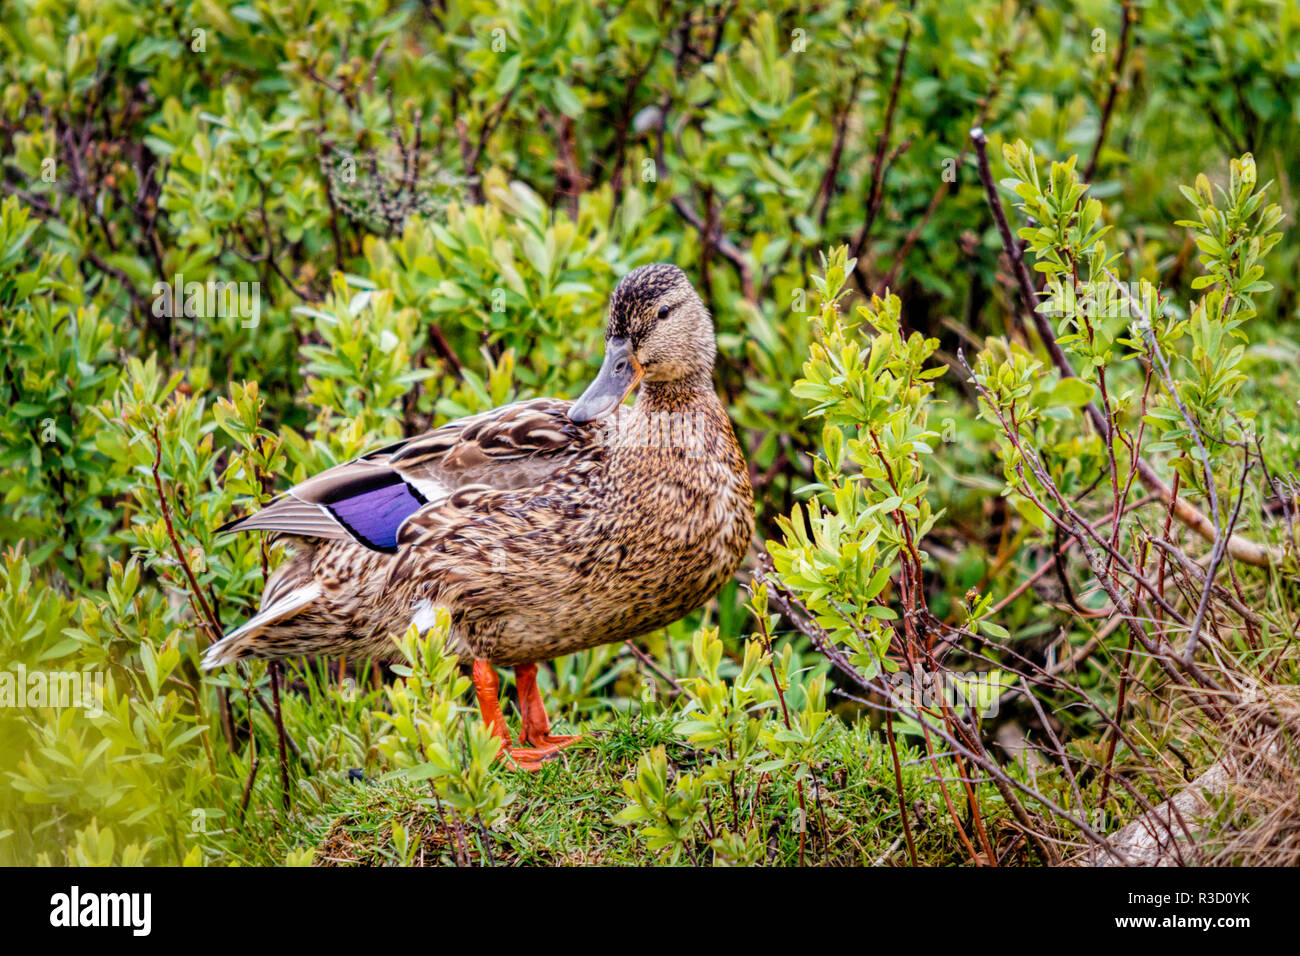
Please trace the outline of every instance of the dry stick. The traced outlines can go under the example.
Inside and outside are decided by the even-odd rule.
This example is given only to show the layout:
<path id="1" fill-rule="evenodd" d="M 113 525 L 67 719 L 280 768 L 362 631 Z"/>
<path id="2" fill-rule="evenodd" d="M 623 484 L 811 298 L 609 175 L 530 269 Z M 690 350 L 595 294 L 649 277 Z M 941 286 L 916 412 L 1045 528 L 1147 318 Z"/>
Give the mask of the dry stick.
<path id="1" fill-rule="evenodd" d="M 983 767 L 988 772 L 988 765 L 998 766 L 996 762 L 985 746 L 978 724 L 979 715 L 975 707 L 969 707 L 967 713 L 969 725 L 955 718 L 952 725 L 954 731 L 960 730 L 972 752 L 972 760 Z M 1028 814 L 1012 790 L 1003 791 L 999 786 L 1005 801 L 1015 813 L 1018 805 L 1019 811 L 1027 818 Z M 1046 839 L 1042 839 L 1043 847 L 1048 849 Z M 995 786 L 997 781 L 995 776 Z"/>
<path id="2" fill-rule="evenodd" d="M 1028 819 L 1028 812 L 1015 794 L 1016 789 L 1039 802 L 1058 817 L 1074 826 L 1083 836 L 1098 848 L 1115 857 L 1119 857 L 1106 838 L 1087 823 L 1085 818 L 1075 816 L 1035 789 L 1022 783 L 1006 773 L 985 749 L 977 728 L 974 724 L 976 716 L 972 709 L 970 717 L 973 726 L 959 725 L 967 739 L 969 749 L 958 748 L 960 752 L 970 753 L 970 759 L 989 775 L 1011 809 L 1024 826 Z M 1048 838 L 1029 828 L 1027 833 L 1041 855 L 1046 852 L 1045 862 L 1053 862 L 1056 858 L 1047 843 Z M 953 745 L 959 744 L 954 738 Z"/>
<path id="3" fill-rule="evenodd" d="M 204 623 L 209 627 L 211 639 L 215 642 L 221 639 L 221 626 L 212 608 L 208 603 L 184 554 L 172 521 L 171 510 L 164 489 L 160 473 L 162 457 L 161 443 L 157 425 L 152 430 L 155 446 L 155 460 L 152 471 L 166 528 L 177 560 L 183 569 L 192 591 L 203 610 Z"/>
<path id="4" fill-rule="evenodd" d="M 1048 667 L 1041 666 L 1012 648 L 1000 644 L 994 645 L 988 640 L 972 633 L 984 646 L 994 646 L 1000 652 L 1008 653 L 1019 662 L 1038 672 L 1034 676 L 1034 684 L 1043 684 L 1063 692 L 1086 697 L 1082 691 L 1061 679 L 1061 674 L 1067 670 L 1074 657 Z M 1096 709 L 1099 716 L 1106 724 L 1106 730 L 1114 732 L 1135 754 L 1139 752 L 1138 747 L 1116 720 L 1103 710 Z M 1124 622 L 1118 615 L 1105 625 L 1089 643 L 1104 640 Z M 998 700 L 998 706 L 1004 706 L 1025 692 L 1021 687 L 1010 687 Z M 970 650 L 971 657 L 997 666 L 999 661 L 975 650 Z M 1142 769 L 1150 771 L 1155 768 L 1148 764 Z M 1166 798 L 1166 792 L 1160 791 L 1161 800 Z"/>
<path id="5" fill-rule="evenodd" d="M 1058 675 L 1069 667 L 1059 664 L 1045 669 L 1011 647 L 991 640 L 976 633 L 940 623 L 940 626 L 969 637 L 986 647 L 994 648 L 1000 653 L 1010 654 L 1017 662 L 1036 672 L 1034 683 L 1041 683 L 1067 693 L 1087 697 L 1084 692 L 1062 680 Z M 1140 751 L 1136 744 L 1117 721 L 1102 708 L 1094 708 L 1098 716 L 1107 724 L 1107 728 L 1118 735 L 1140 759 Z M 1100 630 L 1093 641 L 1104 640 L 1108 633 L 1125 620 L 1117 616 Z M 970 650 L 971 656 L 997 667 L 1003 666 L 1000 661 L 976 650 Z M 1132 793 L 1136 801 L 1144 806 L 1149 806 L 1148 801 L 1120 776 L 1119 781 Z M 1011 687 L 1000 699 L 1001 705 L 1023 692 L 1019 687 Z M 1156 783 L 1155 787 L 1162 799 L 1168 799 L 1168 795 Z M 1144 761 L 1144 770 L 1154 774 L 1154 769 Z"/>
<path id="6" fill-rule="evenodd" d="M 1085 811 L 1083 798 L 1067 754 L 1046 713 L 1038 699 L 1030 692 L 1027 682 L 1022 675 L 1020 682 L 1025 691 L 1025 695 L 1030 702 L 1058 756 L 1077 805 L 1081 812 Z"/>
<path id="7" fill-rule="evenodd" d="M 930 726 L 932 730 L 949 744 L 954 751 L 966 755 L 970 761 L 988 774 L 1027 837 L 1034 845 L 1044 863 L 1050 865 L 1056 861 L 1057 855 L 1033 826 L 1033 821 L 1026 809 L 1014 793 L 1013 786 L 1021 789 L 1055 810 L 1055 805 L 1047 798 L 1003 773 L 986 755 L 982 758 L 971 748 L 960 742 L 955 735 L 960 724 L 954 724 L 951 734 L 937 725 Z M 892 689 L 887 687 L 882 691 L 869 682 L 865 685 L 883 694 L 887 701 L 893 701 Z M 921 723 L 927 724 L 920 710 L 911 717 Z M 844 694 L 868 706 L 876 706 L 869 702 Z M 1073 820 L 1070 814 L 1061 811 L 1062 817 Z M 891 708 L 885 708 L 887 718 L 891 712 Z M 907 713 L 900 706 L 899 713 Z"/>
<path id="8" fill-rule="evenodd" d="M 1137 13 L 1130 0 L 1121 0 L 1123 12 L 1119 46 L 1116 57 L 1108 93 L 1103 109 L 1097 138 L 1083 176 L 1085 181 L 1091 183 L 1117 99 L 1128 48 L 1128 43 L 1131 24 L 1137 20 Z"/>
<path id="9" fill-rule="evenodd" d="M 887 850 L 875 859 L 871 865 L 874 867 L 882 866 L 897 849 L 904 839 L 901 836 L 896 838 Z"/>
<path id="10" fill-rule="evenodd" d="M 1174 502 L 1178 499 L 1180 491 L 1181 473 L 1175 472 L 1171 493 L 1171 498 L 1167 508 L 1163 525 L 1162 537 L 1169 540 L 1173 515 Z M 1166 560 L 1164 551 L 1159 555 L 1157 585 L 1159 592 L 1163 596 L 1165 592 Z M 1163 625 L 1163 619 L 1159 622 Z"/>
<path id="11" fill-rule="evenodd" d="M 912 26 L 910 5 L 903 41 L 897 61 L 881 130 L 878 136 L 872 168 L 872 177 L 868 199 L 866 220 L 852 250 L 852 257 L 856 260 L 854 271 L 861 288 L 867 289 L 862 255 L 879 210 L 883 197 L 883 182 L 888 144 L 891 137 L 900 88 L 910 44 Z"/>
<path id="12" fill-rule="evenodd" d="M 288 771 L 286 738 L 281 709 L 280 696 L 280 662 L 272 660 L 268 667 L 270 673 L 274 716 L 277 732 L 277 738 L 281 776 L 283 805 L 287 811 L 290 807 L 290 787 Z"/>
<path id="13" fill-rule="evenodd" d="M 1206 571 L 1193 561 L 1170 541 L 1154 537 L 1148 539 L 1149 543 L 1161 550 L 1162 554 L 1168 554 L 1189 577 L 1198 576 L 1203 577 Z M 1257 627 L 1263 623 L 1261 618 L 1225 587 L 1214 584 L 1216 595 L 1220 598 L 1246 621 Z"/>
<path id="14" fill-rule="evenodd" d="M 996 867 L 1002 864 L 994 852 L 985 826 L 974 789 L 971 782 L 971 773 L 966 770 L 965 763 L 959 755 L 954 754 L 954 760 L 957 764 L 961 782 L 966 794 L 975 831 L 988 858 L 989 865 Z"/>
<path id="15" fill-rule="evenodd" d="M 1120 555 L 1108 550 L 1108 545 L 1066 501 L 1035 453 L 1017 440 L 1017 426 L 1007 423 L 1000 409 L 984 387 L 976 383 L 977 388 L 997 417 L 1004 432 L 1008 436 L 1024 460 L 1015 466 L 1022 485 L 1021 492 L 1048 518 L 1079 539 L 1085 558 L 1101 586 L 1138 640 L 1175 682 L 1182 678 L 1173 662 L 1176 658 L 1170 653 L 1166 654 L 1158 643 L 1152 644 L 1139 624 L 1140 619 L 1101 563 L 1101 558 L 1084 536 L 1088 533 L 1104 551 L 1139 585 L 1155 595 L 1154 588 Z M 1025 475 L 1023 462 L 1027 462 L 1041 484 L 1055 499 L 1066 518 L 1060 517 L 1042 501 L 1029 484 Z M 1193 664 L 1185 664 L 1184 669 L 1202 686 L 1219 692 L 1223 689 Z M 1186 620 L 1168 603 L 1156 596 L 1157 603 L 1179 623 L 1187 624 Z M 1135 589 L 1134 600 L 1140 602 L 1139 611 L 1145 603 Z M 1218 711 L 1213 702 L 1203 704 L 1211 711 Z M 1165 640 L 1162 635 L 1156 635 L 1157 642 Z"/>
<path id="16" fill-rule="evenodd" d="M 1215 543 L 1206 572 L 1206 581 L 1199 604 L 1196 618 L 1193 623 L 1184 652 L 1184 664 L 1190 664 L 1195 656 L 1210 599 L 1216 588 L 1214 578 L 1223 557 L 1223 549 L 1220 545 L 1222 538 Z M 1235 508 L 1227 524 L 1226 533 L 1230 534 L 1237 522 L 1244 499 L 1246 473 L 1250 470 L 1251 462 L 1247 460 L 1244 467 Z"/>
<path id="17" fill-rule="evenodd" d="M 916 627 L 916 592 L 920 590 L 921 563 L 911 532 L 900 514 L 894 511 L 893 516 L 897 526 L 903 530 L 906 540 L 905 554 L 910 553 L 910 562 L 905 560 L 902 565 L 903 574 L 900 581 L 901 599 L 904 609 L 904 623 L 905 637 L 903 648 L 910 673 L 916 674 L 916 661 L 912 646 L 917 642 Z M 976 852 L 955 809 L 928 729 L 924 731 L 925 748 L 932 761 L 940 791 L 960 841 L 976 866 L 980 865 Z M 898 494 L 899 487 L 874 431 L 868 430 L 877 456 L 880 461 L 891 488 Z M 944 715 L 945 722 L 951 718 L 945 704 Z M 929 646 L 921 648 L 929 655 Z"/>
<path id="18" fill-rule="evenodd" d="M 985 388 L 977 383 L 976 387 L 993 411 L 1007 436 L 1043 486 L 1060 507 L 1063 518 L 1046 506 L 1025 479 L 1023 464 L 1016 465 L 1017 473 L 1025 485 L 1021 492 L 1059 528 L 1078 539 L 1087 560 L 1104 588 L 1110 572 L 1093 563 L 1094 553 L 1087 539 L 1091 538 L 1124 573 L 1133 579 L 1136 585 L 1147 592 L 1177 623 L 1187 625 L 1186 619 L 1157 593 L 1153 585 L 1142 576 L 1123 555 L 1110 547 L 1109 543 L 1101 538 L 1094 527 L 1073 508 L 1052 480 L 1048 471 L 1035 450 L 1026 447 L 1018 437 L 1015 421 L 1009 425 Z M 1127 607 L 1112 596 L 1108 588 L 1107 593 L 1118 607 Z M 964 356 L 959 355 L 959 359 L 964 362 Z"/>
<path id="19" fill-rule="evenodd" d="M 939 755 L 935 750 L 928 729 L 923 729 L 926 749 L 934 768 L 936 782 L 938 783 L 943 800 L 953 822 L 958 838 L 970 857 L 973 864 L 977 867 L 981 865 L 977 854 L 963 826 L 954 806 L 946 784 L 943 772 L 939 762 Z M 942 701 L 944 720 L 949 719 L 946 701 Z M 959 768 L 959 773 L 965 774 Z"/>
<path id="20" fill-rule="evenodd" d="M 1136 744 L 1122 728 L 1104 709 L 1094 708 L 1097 714 L 1119 738 L 1125 742 L 1136 757 L 1142 761 L 1144 770 L 1148 773 L 1154 775 L 1155 769 L 1141 757 L 1141 752 Z M 1144 812 L 1149 812 L 1155 809 L 1147 797 L 1122 775 L 1114 775 L 1114 779 L 1129 793 L 1137 804 L 1143 808 Z M 1054 671 L 1038 668 L 1046 679 L 1048 685 L 1064 692 L 1082 695 L 1083 692 L 1061 680 Z M 1037 668 L 1035 664 L 1014 651 L 999 645 L 999 650 L 1008 650 L 1023 663 Z M 1168 800 L 1169 796 L 1154 778 L 1152 784 L 1162 800 Z M 1176 821 L 1190 838 L 1191 831 L 1181 815 L 1175 814 Z M 976 656 L 993 664 L 998 664 L 992 658 L 976 653 Z M 1017 695 L 1023 692 L 1019 687 L 1014 687 L 1007 693 Z M 977 638 L 987 645 L 992 643 L 983 638 Z M 1035 683 L 1041 682 L 1035 677 Z M 1116 617 L 1116 622 L 1123 620 Z"/>
<path id="21" fill-rule="evenodd" d="M 928 724 L 929 728 L 988 775 L 1021 825 L 1025 834 L 1045 862 L 1056 860 L 1056 855 L 1044 839 L 1033 827 L 1033 821 L 1016 796 L 1017 789 L 1041 803 L 1113 855 L 1124 859 L 1109 848 L 1105 838 L 1098 834 L 1084 821 L 1079 820 L 1039 792 L 1004 773 L 986 752 L 980 755 L 958 742 L 950 733 L 934 724 Z M 783 590 L 777 581 L 770 592 L 770 599 L 823 656 L 829 659 L 833 666 L 859 687 L 881 694 L 888 701 L 894 701 L 893 690 L 887 685 L 883 688 L 864 678 L 836 647 L 825 640 L 825 632 L 812 622 L 811 615 L 794 596 Z M 885 705 L 836 689 L 836 693 L 865 706 L 885 712 L 887 736 L 892 733 L 892 724 L 888 718 L 894 712 L 908 714 L 901 707 Z M 1120 782 L 1131 792 L 1138 803 L 1145 804 L 1145 798 L 1121 777 Z M 761 567 L 755 574 L 757 581 L 769 580 Z M 901 780 L 901 770 L 896 767 L 897 780 Z M 983 638 L 972 634 L 978 641 L 989 643 Z M 803 613 L 798 615 L 793 608 L 797 605 Z M 908 715 L 923 720 L 919 713 Z M 1109 716 L 1103 712 L 1102 718 L 1109 721 Z"/>
<path id="22" fill-rule="evenodd" d="M 671 204 L 681 217 L 699 233 L 702 241 L 711 245 L 720 254 L 731 263 L 738 273 L 741 281 L 743 295 L 749 302 L 757 301 L 757 292 L 752 271 L 742 251 L 724 235 L 716 225 L 711 228 L 685 198 L 678 196 L 671 199 Z"/>
<path id="23" fill-rule="evenodd" d="M 1030 588 L 1034 583 L 1052 570 L 1056 563 L 1056 558 L 1052 557 L 1043 562 L 1030 576 L 1005 597 L 990 609 L 990 613 L 994 614 L 1000 611 Z M 1136 510 L 1156 500 L 1156 496 L 1151 495 L 1123 507 L 1125 513 Z M 1100 528 L 1114 518 L 1114 510 L 1093 523 L 1093 528 Z M 1060 547 L 1059 553 L 1066 551 L 1076 543 L 1075 539 L 1071 538 Z M 1055 548 L 1054 553 L 1059 551 Z"/>
<path id="24" fill-rule="evenodd" d="M 965 755 L 988 774 L 1046 864 L 1051 863 L 1058 857 L 1039 833 L 1033 829 L 1032 819 L 1015 794 L 1016 787 L 1038 800 L 1089 836 L 1095 835 L 1093 831 L 1038 792 L 1003 774 L 984 748 L 976 731 L 968 748 L 959 744 L 955 737 L 924 721 L 921 716 L 922 711 L 910 712 L 897 705 L 892 709 L 836 689 L 836 693 L 869 707 L 883 711 L 886 715 L 886 730 L 893 748 L 891 715 L 895 712 L 920 720 L 930 730 L 936 733 L 960 755 Z M 893 701 L 893 689 L 886 685 L 883 689 L 861 675 L 825 637 L 825 632 L 819 633 L 815 625 L 793 613 L 792 605 L 797 605 L 803 614 L 811 616 L 806 608 L 787 592 L 783 593 L 778 582 L 770 598 L 825 657 L 859 687 L 882 694 L 886 700 Z M 952 725 L 952 733 L 966 732 L 960 721 Z M 896 782 L 901 788 L 901 773 L 896 767 Z M 897 763 L 896 748 L 892 752 Z M 1098 838 L 1104 847 L 1104 838 Z"/>
<path id="25" fill-rule="evenodd" d="M 1121 666 L 1122 672 L 1118 692 L 1116 708 L 1116 721 L 1122 718 L 1127 702 L 1127 693 L 1135 641 L 1132 631 L 1130 630 Z M 1114 756 L 1118 741 L 1118 735 L 1110 734 L 1104 764 L 1102 787 L 1098 806 L 1104 811 L 1107 803 Z"/>
<path id="26" fill-rule="evenodd" d="M 1190 665 L 1194 659 L 1210 598 L 1215 590 L 1215 575 L 1224 555 L 1225 542 L 1235 526 L 1244 500 L 1245 478 L 1252 464 L 1247 454 L 1243 470 L 1236 505 L 1225 529 L 1222 522 L 1216 484 L 1209 462 L 1209 454 L 1200 437 L 1200 430 L 1179 394 L 1167 361 L 1156 339 L 1150 317 L 1143 312 L 1126 288 L 1120 287 L 1114 276 L 1107 271 L 1107 278 L 1119 287 L 1128 300 L 1129 307 L 1137 310 L 1144 329 L 1144 337 L 1149 348 L 1159 363 L 1161 374 L 1200 453 L 1201 465 L 1211 506 L 1216 535 L 1206 572 L 1206 584 L 1202 591 L 1195 620 L 1189 635 L 1184 653 L 1184 665 Z"/>
<path id="27" fill-rule="evenodd" d="M 922 217 L 908 233 L 895 259 L 881 284 L 882 294 L 892 287 L 908 255 L 955 181 L 944 179 L 936 190 Z M 991 86 L 980 104 L 980 109 L 974 126 L 980 127 L 984 124 L 1000 91 L 1002 78 L 1009 64 L 1013 47 L 1018 47 L 1023 37 L 1023 28 L 1011 47 L 1004 48 L 1000 51 Z M 968 147 L 963 143 L 954 162 L 954 174 L 962 167 Z"/>
<path id="28" fill-rule="evenodd" d="M 1202 593 L 1184 653 L 1184 664 L 1190 664 L 1194 658 L 1210 598 L 1214 592 L 1214 577 L 1223 558 L 1225 533 L 1230 534 L 1240 510 L 1245 483 L 1245 473 L 1232 520 L 1225 529 L 1222 524 L 1216 484 L 1209 463 L 1209 454 L 1201 439 L 1198 426 L 1179 394 L 1167 361 L 1156 339 L 1149 315 L 1139 313 L 1147 346 L 1159 364 L 1162 377 L 1199 451 L 1217 535 L 1214 542 L 1207 571 L 1207 581 Z M 1250 463 L 1247 457 L 1245 469 L 1249 471 Z M 1114 277 L 1107 272 L 1107 276 L 1114 282 Z M 1134 302 L 1129 296 L 1130 308 Z"/>
<path id="29" fill-rule="evenodd" d="M 1069 360 L 1061 349 L 1047 319 L 1037 310 L 1037 297 L 1022 256 L 1012 237 L 990 170 L 987 149 L 987 139 L 982 129 L 977 127 L 970 132 L 975 145 L 979 173 L 994 220 L 1013 271 L 1024 308 L 1033 321 L 1040 337 L 1058 371 L 1064 379 L 1077 377 Z M 1186 500 L 1174 498 L 1169 487 L 1143 458 L 1137 457 L 1136 470 L 1143 485 L 1167 503 L 1172 503 L 1176 518 L 1208 541 L 1214 542 L 1218 536 L 1214 523 Z M 1281 563 L 1282 553 L 1238 535 L 1230 535 L 1226 541 L 1226 551 L 1235 559 L 1256 567 L 1267 567 Z M 1109 442 L 1110 436 L 1105 417 L 1092 401 L 1084 408 L 1102 436 Z"/>
<path id="30" fill-rule="evenodd" d="M 896 792 L 903 829 L 908 848 L 910 861 L 913 868 L 918 865 L 915 847 L 908 819 L 908 810 L 904 796 L 900 764 L 897 751 L 897 746 L 892 724 L 892 714 L 891 710 L 886 710 L 886 732 L 893 763 Z"/>
<path id="31" fill-rule="evenodd" d="M 817 194 L 814 198 L 810 213 L 820 205 L 817 222 L 819 226 L 824 229 L 835 190 L 835 182 L 838 176 L 848 131 L 848 121 L 857 97 L 857 93 L 863 74 L 855 72 L 844 107 L 835 120 L 835 131 L 830 159 Z"/>
<path id="32" fill-rule="evenodd" d="M 967 770 L 964 762 L 958 754 L 952 754 L 959 775 L 959 779 L 966 795 L 975 831 L 988 860 L 989 865 L 998 866 L 998 861 L 987 835 L 974 791 L 971 785 L 971 774 Z M 957 719 L 945 697 L 940 694 L 940 701 L 943 711 L 944 721 L 951 723 Z M 940 665 L 936 664 L 930 654 L 932 665 L 937 671 Z M 963 829 L 959 826 L 958 833 L 964 835 Z M 927 731 L 927 746 L 929 740 Z M 946 799 L 946 788 L 944 794 Z"/>
<path id="33" fill-rule="evenodd" d="M 1175 609 L 1155 593 L 1153 586 L 1121 555 L 1115 552 L 1070 505 L 1061 493 L 1035 452 L 1019 440 L 1019 427 L 1014 418 L 1009 424 L 1002 414 L 1001 407 L 965 365 L 981 396 L 997 418 L 1001 427 L 1022 459 L 1014 466 L 1022 485 L 1021 491 L 1045 516 L 1079 539 L 1086 559 L 1098 581 L 1136 638 L 1173 681 L 1179 682 L 1182 676 L 1176 664 L 1201 687 L 1222 693 L 1224 689 L 1193 662 L 1181 660 L 1163 635 L 1155 634 L 1154 643 L 1149 640 L 1131 603 L 1119 590 L 1118 584 L 1102 566 L 1101 558 L 1083 535 L 1088 534 L 1135 583 L 1148 591 L 1172 618 L 1184 625 L 1189 624 Z M 1047 507 L 1028 483 L 1024 473 L 1025 462 L 1062 510 L 1063 518 Z M 1222 709 L 1213 698 L 1189 689 L 1199 706 L 1213 716 L 1222 716 Z M 1133 597 L 1139 611 L 1148 612 L 1150 607 L 1135 588 Z M 1236 702 L 1236 695 L 1226 695 L 1229 702 Z M 1169 644 L 1169 652 L 1165 651 L 1161 644 Z M 1152 613 L 1146 613 L 1146 619 L 1152 619 Z M 964 363 L 964 358 L 959 351 L 959 359 Z"/>
<path id="34" fill-rule="evenodd" d="M 916 601 L 915 592 L 920 588 L 920 564 L 913 545 L 911 534 L 900 516 L 895 513 L 895 521 L 906 533 L 908 545 L 914 557 L 915 566 L 904 560 L 902 578 L 900 582 L 901 598 L 904 609 L 905 640 L 902 646 L 909 672 L 917 674 L 917 663 L 913 647 L 918 641 L 916 631 Z M 923 728 L 925 748 L 933 764 L 938 785 L 945 805 L 953 822 L 957 836 L 975 865 L 980 866 L 979 859 L 951 799 L 940 762 L 928 729 Z M 882 453 L 876 436 L 872 433 L 873 441 L 891 487 L 897 492 L 898 488 L 889 465 Z M 918 649 L 923 650 L 933 665 L 933 657 L 928 646 L 923 646 Z M 952 717 L 944 701 L 943 717 L 946 722 Z M 959 771 L 964 775 L 964 770 L 958 762 Z M 978 813 L 973 805 L 972 813 Z"/>

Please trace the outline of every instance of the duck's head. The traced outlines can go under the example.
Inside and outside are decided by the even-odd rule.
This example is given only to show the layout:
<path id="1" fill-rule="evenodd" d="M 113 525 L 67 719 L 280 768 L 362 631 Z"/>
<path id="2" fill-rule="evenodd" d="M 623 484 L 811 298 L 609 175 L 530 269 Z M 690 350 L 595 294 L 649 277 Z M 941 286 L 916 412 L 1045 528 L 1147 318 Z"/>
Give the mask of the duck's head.
<path id="1" fill-rule="evenodd" d="M 715 359 L 716 343 L 711 316 L 685 273 L 675 265 L 659 263 L 636 268 L 622 279 L 610 297 L 603 363 L 595 380 L 569 410 L 569 417 L 576 422 L 594 421 L 612 413 L 641 381 L 662 382 L 708 379 Z"/>

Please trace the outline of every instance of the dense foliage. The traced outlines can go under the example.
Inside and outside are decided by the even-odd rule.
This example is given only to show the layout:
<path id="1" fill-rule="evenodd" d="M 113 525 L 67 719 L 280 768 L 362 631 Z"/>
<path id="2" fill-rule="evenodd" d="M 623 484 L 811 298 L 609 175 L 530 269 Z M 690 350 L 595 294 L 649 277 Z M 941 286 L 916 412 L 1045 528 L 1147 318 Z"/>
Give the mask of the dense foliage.
<path id="1" fill-rule="evenodd" d="M 12 0 L 0 9 L 0 487 L 0 666 L 24 696 L 0 699 L 0 862 L 144 863 L 479 862 L 1047 863 L 1104 846 L 1108 835 L 1243 747 L 1269 759 L 1244 790 L 1208 795 L 1205 825 L 1185 829 L 1189 857 L 1237 863 L 1300 853 L 1294 743 L 1295 681 L 1300 244 L 1292 227 L 1300 168 L 1300 12 L 1265 0 L 1030 3 L 519 2 Z M 578 394 L 597 366 L 605 297 L 628 269 L 659 260 L 686 268 L 715 316 L 721 354 L 716 378 L 749 461 L 759 511 L 757 540 L 741 576 L 704 609 L 638 645 L 602 647 L 543 667 L 547 702 L 566 725 L 597 732 L 535 776 L 509 770 L 471 705 L 468 682 L 444 652 L 446 624 L 402 640 L 398 664 L 324 660 L 200 673 L 201 651 L 251 612 L 279 551 L 213 529 L 295 481 L 404 434 L 522 397 Z M 89 687 L 79 706 L 55 706 L 55 684 Z M 1010 223 L 1002 234 L 980 175 L 982 163 Z M 938 682 L 961 690 L 950 700 L 922 700 Z"/>

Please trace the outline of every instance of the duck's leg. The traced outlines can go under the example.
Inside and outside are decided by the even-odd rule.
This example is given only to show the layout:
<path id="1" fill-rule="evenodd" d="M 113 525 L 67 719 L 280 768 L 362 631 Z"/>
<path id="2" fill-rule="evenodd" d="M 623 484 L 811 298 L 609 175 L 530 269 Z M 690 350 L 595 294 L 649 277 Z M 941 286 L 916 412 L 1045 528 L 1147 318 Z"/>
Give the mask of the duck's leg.
<path id="1" fill-rule="evenodd" d="M 543 761 L 555 755 L 559 749 L 555 746 L 539 748 L 515 747 L 499 705 L 499 679 L 490 663 L 486 660 L 476 659 L 472 667 L 472 679 L 481 714 L 490 731 L 501 743 L 500 753 L 506 756 L 521 769 L 532 771 L 539 770 Z"/>
<path id="2" fill-rule="evenodd" d="M 551 735 L 549 722 L 536 680 L 537 664 L 515 666 L 516 685 L 522 717 L 521 740 L 536 747 L 552 747 L 558 750 L 578 740 L 578 735 Z"/>

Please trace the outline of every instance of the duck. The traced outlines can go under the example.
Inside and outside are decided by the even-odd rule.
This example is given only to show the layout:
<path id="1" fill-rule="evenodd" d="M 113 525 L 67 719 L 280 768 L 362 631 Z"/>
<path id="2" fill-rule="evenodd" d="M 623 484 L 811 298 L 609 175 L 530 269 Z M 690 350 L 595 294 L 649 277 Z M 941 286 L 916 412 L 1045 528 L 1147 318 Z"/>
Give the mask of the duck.
<path id="1" fill-rule="evenodd" d="M 618 282 L 607 304 L 603 362 L 593 380 L 576 401 L 548 397 L 523 400 L 453 421 L 330 468 L 288 489 L 260 510 L 224 524 L 218 532 L 268 532 L 290 552 L 266 580 L 258 612 L 208 648 L 201 662 L 206 671 L 243 660 L 343 654 L 389 660 L 411 625 L 426 632 L 442 607 L 449 618 L 448 647 L 470 671 L 479 711 L 505 757 L 522 770 L 536 770 L 579 737 L 553 733 L 537 683 L 537 664 L 597 646 L 638 638 L 673 623 L 709 601 L 738 570 L 750 547 L 755 524 L 747 463 L 712 379 L 718 349 L 711 315 L 685 272 L 674 264 L 658 263 L 634 268 Z M 521 724 L 516 743 L 501 710 L 498 669 L 513 669 Z"/>

